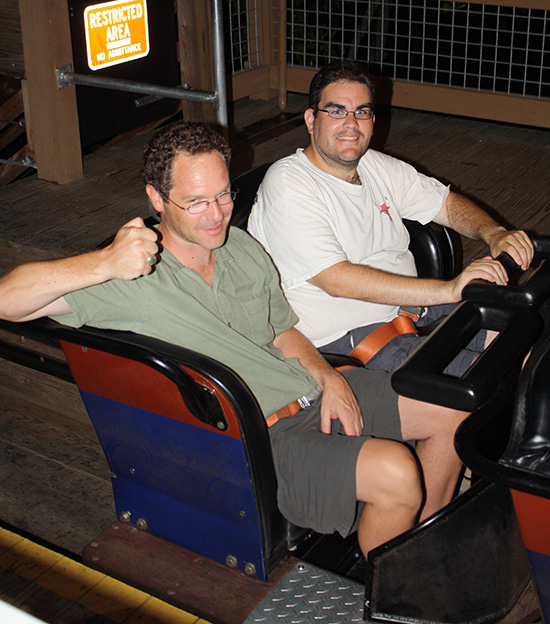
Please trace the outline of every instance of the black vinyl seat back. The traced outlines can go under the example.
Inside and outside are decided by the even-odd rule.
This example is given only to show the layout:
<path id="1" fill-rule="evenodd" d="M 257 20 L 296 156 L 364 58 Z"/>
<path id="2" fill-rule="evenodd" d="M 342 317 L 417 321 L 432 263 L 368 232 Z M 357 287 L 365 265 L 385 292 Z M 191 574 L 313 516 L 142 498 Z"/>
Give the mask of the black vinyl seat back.
<path id="1" fill-rule="evenodd" d="M 550 305 L 548 301 L 540 309 L 547 322 L 545 332 L 533 348 L 523 370 L 517 385 L 509 442 L 501 460 L 501 464 L 547 477 L 550 485 L 550 329 L 548 323 Z"/>
<path id="2" fill-rule="evenodd" d="M 520 491 L 550 499 L 550 322 L 550 300 L 544 303 L 537 311 L 521 310 L 523 314 L 530 313 L 518 332 L 538 324 L 542 329 L 527 356 L 519 373 L 489 401 L 479 407 L 462 423 L 456 434 L 455 445 L 462 460 L 478 475 Z M 510 359 L 510 353 L 504 352 L 500 360 Z M 498 440 L 497 447 L 490 442 Z"/>
<path id="3" fill-rule="evenodd" d="M 247 224 L 250 213 L 256 197 L 257 192 L 265 174 L 272 163 L 268 163 L 258 166 L 249 171 L 237 176 L 233 181 L 234 188 L 239 190 L 234 203 L 233 213 L 231 219 L 230 224 L 245 230 L 247 229 Z"/>

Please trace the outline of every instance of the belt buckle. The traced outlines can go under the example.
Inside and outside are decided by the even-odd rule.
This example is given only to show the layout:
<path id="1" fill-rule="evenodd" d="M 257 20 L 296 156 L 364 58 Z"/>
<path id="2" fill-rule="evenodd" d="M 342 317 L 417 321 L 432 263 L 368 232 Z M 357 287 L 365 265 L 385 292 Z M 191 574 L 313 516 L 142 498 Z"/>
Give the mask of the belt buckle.
<path id="1" fill-rule="evenodd" d="M 410 318 L 415 322 L 419 320 L 425 314 L 426 308 L 421 306 L 401 306 L 399 309 L 399 315 L 406 316 Z"/>
<path id="2" fill-rule="evenodd" d="M 318 399 L 322 392 L 321 388 L 317 385 L 308 395 L 300 397 L 297 400 L 302 410 L 303 409 L 311 406 L 312 402 L 317 399 Z"/>
<path id="3" fill-rule="evenodd" d="M 302 396 L 297 399 L 301 409 L 305 409 L 306 407 L 310 407 L 311 403 L 310 402 L 306 396 Z"/>

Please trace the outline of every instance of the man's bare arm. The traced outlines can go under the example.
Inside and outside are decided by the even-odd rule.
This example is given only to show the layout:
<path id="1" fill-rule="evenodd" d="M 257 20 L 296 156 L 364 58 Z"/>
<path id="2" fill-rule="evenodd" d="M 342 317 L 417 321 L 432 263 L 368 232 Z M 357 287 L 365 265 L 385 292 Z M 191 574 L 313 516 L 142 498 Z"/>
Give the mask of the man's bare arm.
<path id="1" fill-rule="evenodd" d="M 434 221 L 442 225 L 448 226 L 462 235 L 472 239 L 481 239 L 488 245 L 493 259 L 503 252 L 508 253 L 523 270 L 528 269 L 532 261 L 534 252 L 532 243 L 525 231 L 517 230 L 508 230 L 496 221 L 486 212 L 469 199 L 457 193 L 451 192 L 441 210 Z"/>
<path id="2" fill-rule="evenodd" d="M 156 232 L 145 227 L 142 218 L 136 218 L 126 224 L 120 229 L 112 243 L 104 249 L 72 257 L 51 261 L 28 263 L 15 268 L 0 279 L 0 318 L 12 321 L 24 321 L 49 315 L 70 313 L 70 309 L 62 297 L 68 293 L 113 279 L 130 280 L 150 272 L 152 268 L 147 261 L 148 257 L 154 255 L 158 252 Z"/>
<path id="3" fill-rule="evenodd" d="M 483 279 L 501 285 L 507 284 L 507 274 L 501 264 L 491 258 L 487 257 L 474 262 L 455 278 L 451 280 L 424 279 L 399 275 L 373 268 L 344 261 L 331 266 L 310 279 L 309 282 L 321 288 L 333 297 L 341 297 L 391 305 L 422 306 L 459 302 L 464 286 L 474 279 Z"/>
<path id="4" fill-rule="evenodd" d="M 274 345 L 281 350 L 286 358 L 298 358 L 303 367 L 304 367 L 323 390 L 321 413 L 321 430 L 325 433 L 330 433 L 331 419 L 339 419 L 342 423 L 346 434 L 356 436 L 361 434 L 362 428 L 362 419 L 359 405 L 353 392 L 344 377 L 330 366 L 308 339 L 296 329 L 292 328 L 279 335 L 274 341 Z"/>
<path id="5" fill-rule="evenodd" d="M 475 261 L 454 279 L 448 281 L 413 278 L 389 273 L 382 270 L 341 261 L 308 280 L 313 284 L 321 288 L 331 295 L 337 297 L 353 298 L 376 303 L 396 305 L 423 306 L 457 302 L 461 300 L 461 293 L 465 285 L 474 279 L 482 279 L 501 285 L 507 284 L 508 278 L 501 264 L 493 260 L 502 252 L 506 252 L 525 270 L 530 266 L 534 252 L 532 242 L 524 231 L 517 230 L 509 231 L 473 202 L 459 194 L 451 192 L 434 221 L 448 227 L 469 238 L 483 240 L 488 245 L 493 259 L 487 257 Z"/>

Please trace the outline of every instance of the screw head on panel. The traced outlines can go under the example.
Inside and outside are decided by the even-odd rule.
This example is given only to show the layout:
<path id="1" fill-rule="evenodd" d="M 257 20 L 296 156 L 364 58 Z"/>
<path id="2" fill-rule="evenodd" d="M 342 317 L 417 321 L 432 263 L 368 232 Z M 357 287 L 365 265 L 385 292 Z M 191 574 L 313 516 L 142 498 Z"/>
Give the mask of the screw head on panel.
<path id="1" fill-rule="evenodd" d="M 236 557 L 235 557 L 232 555 L 228 555 L 226 558 L 226 565 L 230 568 L 236 568 L 238 564 Z"/>

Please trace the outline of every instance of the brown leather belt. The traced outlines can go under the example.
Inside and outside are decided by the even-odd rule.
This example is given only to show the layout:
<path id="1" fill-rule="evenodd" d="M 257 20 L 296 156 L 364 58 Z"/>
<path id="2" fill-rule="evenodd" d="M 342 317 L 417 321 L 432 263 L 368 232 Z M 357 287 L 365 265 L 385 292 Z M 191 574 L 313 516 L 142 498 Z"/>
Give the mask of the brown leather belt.
<path id="1" fill-rule="evenodd" d="M 374 355 L 391 340 L 398 335 L 409 334 L 418 335 L 413 320 L 418 320 L 418 315 L 413 314 L 401 308 L 399 316 L 381 326 L 366 336 L 349 354 L 350 356 L 358 359 L 364 364 L 374 357 Z"/>

